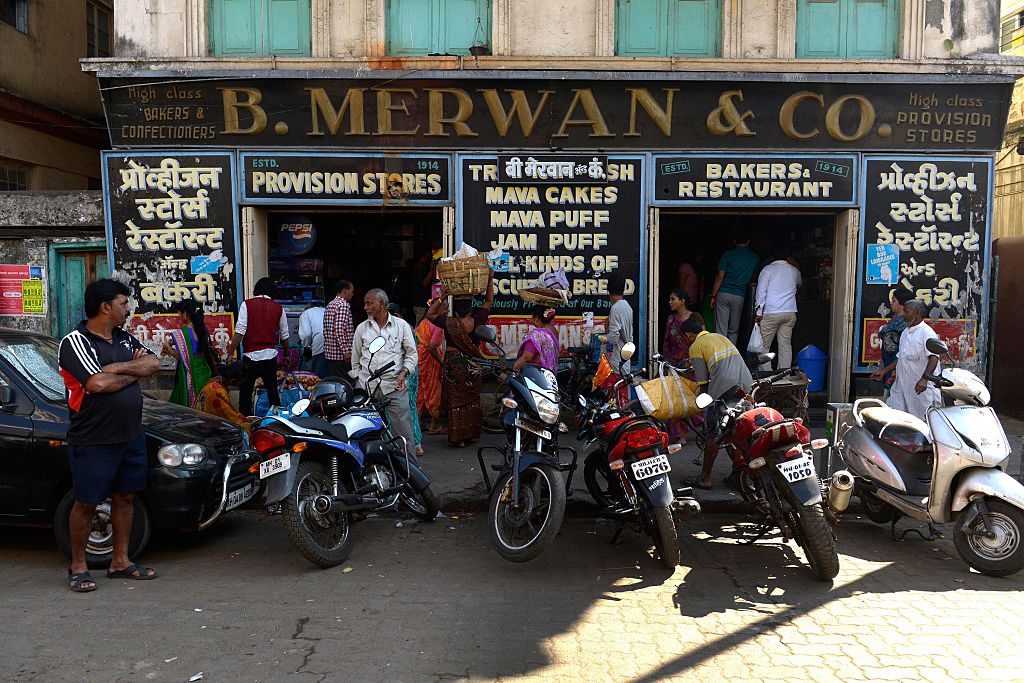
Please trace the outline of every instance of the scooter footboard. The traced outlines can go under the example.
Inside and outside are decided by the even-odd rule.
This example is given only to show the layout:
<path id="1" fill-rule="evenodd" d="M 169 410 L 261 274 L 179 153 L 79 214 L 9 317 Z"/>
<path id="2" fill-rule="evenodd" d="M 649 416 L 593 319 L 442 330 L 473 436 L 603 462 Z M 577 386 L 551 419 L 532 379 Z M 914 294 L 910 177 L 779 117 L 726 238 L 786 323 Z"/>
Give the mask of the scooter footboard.
<path id="1" fill-rule="evenodd" d="M 1000 470 L 992 468 L 974 468 L 969 470 L 961 477 L 951 504 L 951 510 L 956 513 L 967 507 L 973 497 L 979 495 L 990 496 L 1004 501 L 1024 511 L 1024 486 L 1011 476 Z"/>

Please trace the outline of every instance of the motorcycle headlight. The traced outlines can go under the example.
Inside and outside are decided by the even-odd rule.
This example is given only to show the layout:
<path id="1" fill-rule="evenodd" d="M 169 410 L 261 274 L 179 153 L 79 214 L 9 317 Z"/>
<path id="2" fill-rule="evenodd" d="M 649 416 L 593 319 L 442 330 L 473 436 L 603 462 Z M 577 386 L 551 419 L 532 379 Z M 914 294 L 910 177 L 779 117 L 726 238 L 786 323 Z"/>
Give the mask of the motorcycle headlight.
<path id="1" fill-rule="evenodd" d="M 539 416 L 544 421 L 549 424 L 555 424 L 559 418 L 559 408 L 558 404 L 544 397 L 536 397 L 536 403 Z"/>
<path id="2" fill-rule="evenodd" d="M 158 452 L 158 459 L 163 466 L 170 467 L 194 467 L 203 464 L 207 458 L 206 450 L 201 444 L 191 443 L 184 444 L 171 444 L 161 447 Z"/>

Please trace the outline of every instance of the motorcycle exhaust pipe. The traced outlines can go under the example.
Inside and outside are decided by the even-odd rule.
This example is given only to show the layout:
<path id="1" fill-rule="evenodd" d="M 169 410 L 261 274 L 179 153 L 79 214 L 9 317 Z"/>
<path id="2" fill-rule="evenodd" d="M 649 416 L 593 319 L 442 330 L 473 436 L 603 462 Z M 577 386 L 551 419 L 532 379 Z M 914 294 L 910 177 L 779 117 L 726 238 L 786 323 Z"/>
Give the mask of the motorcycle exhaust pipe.
<path id="1" fill-rule="evenodd" d="M 344 494 L 336 497 L 324 494 L 320 494 L 313 498 L 312 503 L 314 510 L 321 514 L 327 514 L 333 512 L 354 512 L 371 510 L 380 505 L 381 501 L 376 499 L 366 500 L 361 496 L 353 494 Z"/>
<path id="2" fill-rule="evenodd" d="M 833 512 L 838 513 L 845 511 L 849 505 L 854 489 L 854 482 L 853 475 L 847 470 L 841 470 L 834 473 L 832 477 L 828 493 L 828 506 Z"/>

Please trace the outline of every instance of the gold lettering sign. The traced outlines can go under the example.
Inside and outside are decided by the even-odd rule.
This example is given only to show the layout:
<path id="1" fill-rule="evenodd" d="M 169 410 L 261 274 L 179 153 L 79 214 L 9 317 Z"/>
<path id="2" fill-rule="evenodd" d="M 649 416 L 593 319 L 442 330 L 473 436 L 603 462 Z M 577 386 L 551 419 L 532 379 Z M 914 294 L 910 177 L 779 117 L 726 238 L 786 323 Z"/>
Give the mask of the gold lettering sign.
<path id="1" fill-rule="evenodd" d="M 743 102 L 743 95 L 741 90 L 730 90 L 722 93 L 719 99 L 719 106 L 710 113 L 707 118 L 708 131 L 717 136 L 723 136 L 733 132 L 738 136 L 753 136 L 757 134 L 749 128 L 745 122 L 747 118 L 755 118 L 754 113 L 748 110 L 741 115 L 732 99 Z"/>
<path id="2" fill-rule="evenodd" d="M 222 132 L 226 134 L 255 135 L 263 132 L 267 125 L 267 118 L 265 110 L 258 105 L 262 102 L 262 92 L 255 88 L 218 88 L 222 93 L 225 126 Z M 238 109 L 246 109 L 253 118 L 253 124 L 244 130 L 240 128 Z M 246 101 L 239 100 L 239 95 L 246 95 Z"/>
<path id="3" fill-rule="evenodd" d="M 339 109 L 335 110 L 324 88 L 305 88 L 310 95 L 310 103 L 312 122 L 310 136 L 320 136 L 325 135 L 320 128 L 320 115 L 322 114 L 327 130 L 333 135 L 337 134 L 342 118 L 347 112 L 349 116 L 349 124 L 348 135 L 369 135 L 365 128 L 364 107 L 364 98 L 365 88 L 352 88 L 348 89 Z"/>

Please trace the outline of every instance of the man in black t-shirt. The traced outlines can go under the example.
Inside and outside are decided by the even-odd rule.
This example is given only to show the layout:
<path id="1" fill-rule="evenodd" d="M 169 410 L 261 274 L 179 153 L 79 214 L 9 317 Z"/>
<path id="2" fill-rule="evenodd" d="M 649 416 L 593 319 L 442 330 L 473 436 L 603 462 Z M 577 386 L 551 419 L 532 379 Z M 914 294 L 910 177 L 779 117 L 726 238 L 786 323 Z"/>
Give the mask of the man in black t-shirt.
<path id="1" fill-rule="evenodd" d="M 72 560 L 68 573 L 70 590 L 86 593 L 97 588 L 87 568 L 85 551 L 96 506 L 110 497 L 113 534 L 113 553 L 107 577 L 145 580 L 157 577 L 157 571 L 133 564 L 128 558 L 127 547 L 133 523 L 134 494 L 145 488 L 148 467 L 145 434 L 142 429 L 142 393 L 137 379 L 153 375 L 159 368 L 159 359 L 121 327 L 128 318 L 128 288 L 122 283 L 106 278 L 90 284 L 85 290 L 84 305 L 87 320 L 62 339 L 59 349 L 59 365 L 66 387 L 71 422 L 67 436 L 69 460 L 76 500 L 70 515 Z"/>

